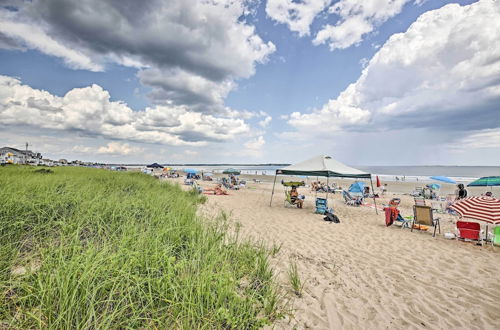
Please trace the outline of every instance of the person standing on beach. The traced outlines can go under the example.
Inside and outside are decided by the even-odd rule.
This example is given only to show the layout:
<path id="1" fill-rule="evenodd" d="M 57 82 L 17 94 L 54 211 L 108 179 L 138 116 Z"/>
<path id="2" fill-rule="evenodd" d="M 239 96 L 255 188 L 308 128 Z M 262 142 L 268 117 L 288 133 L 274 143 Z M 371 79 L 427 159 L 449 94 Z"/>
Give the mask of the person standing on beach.
<path id="1" fill-rule="evenodd" d="M 387 191 L 387 184 L 385 184 L 382 186 L 382 190 L 381 195 L 385 195 Z"/>
<path id="2" fill-rule="evenodd" d="M 455 195 L 456 193 L 456 200 L 460 200 L 466 198 L 467 196 L 467 191 L 464 186 L 463 184 L 458 184 L 457 186 L 458 190 L 457 188 Z"/>

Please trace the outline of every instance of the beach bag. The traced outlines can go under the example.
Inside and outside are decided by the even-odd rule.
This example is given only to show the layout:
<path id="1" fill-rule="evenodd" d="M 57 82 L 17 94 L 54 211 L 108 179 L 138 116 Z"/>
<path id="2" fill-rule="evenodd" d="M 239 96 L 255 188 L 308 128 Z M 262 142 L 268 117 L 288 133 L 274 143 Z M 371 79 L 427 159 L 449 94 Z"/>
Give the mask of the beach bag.
<path id="1" fill-rule="evenodd" d="M 336 223 L 340 223 L 340 219 L 334 214 L 328 210 L 325 213 L 325 215 L 324 220 Z"/>

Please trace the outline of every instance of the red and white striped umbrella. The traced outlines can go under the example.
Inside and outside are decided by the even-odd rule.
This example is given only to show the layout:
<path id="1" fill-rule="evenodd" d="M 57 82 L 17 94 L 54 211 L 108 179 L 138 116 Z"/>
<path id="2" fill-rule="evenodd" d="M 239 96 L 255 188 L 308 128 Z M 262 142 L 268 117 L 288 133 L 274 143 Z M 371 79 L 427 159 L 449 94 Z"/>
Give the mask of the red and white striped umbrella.
<path id="1" fill-rule="evenodd" d="M 500 222 L 500 199 L 484 196 L 478 197 L 470 197 L 459 201 L 452 205 L 451 207 L 456 211 L 463 217 L 483 221 L 488 223 L 499 224 Z"/>

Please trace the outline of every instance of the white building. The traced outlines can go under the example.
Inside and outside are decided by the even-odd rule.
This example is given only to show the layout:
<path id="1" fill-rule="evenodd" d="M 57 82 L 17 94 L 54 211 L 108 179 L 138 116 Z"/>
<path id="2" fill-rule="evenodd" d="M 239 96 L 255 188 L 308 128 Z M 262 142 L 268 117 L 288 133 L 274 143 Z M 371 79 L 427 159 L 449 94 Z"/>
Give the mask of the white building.
<path id="1" fill-rule="evenodd" d="M 0 163 L 22 164 L 26 164 L 37 165 L 42 162 L 42 154 L 33 152 L 31 150 L 27 150 L 27 151 L 9 147 L 2 147 L 0 150 Z"/>

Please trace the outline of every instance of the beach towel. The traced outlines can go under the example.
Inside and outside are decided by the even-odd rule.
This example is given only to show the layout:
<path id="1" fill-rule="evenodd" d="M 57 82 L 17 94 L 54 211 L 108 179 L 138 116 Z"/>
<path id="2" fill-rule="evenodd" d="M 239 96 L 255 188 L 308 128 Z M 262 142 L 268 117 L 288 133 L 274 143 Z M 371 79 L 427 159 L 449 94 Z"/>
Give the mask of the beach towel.
<path id="1" fill-rule="evenodd" d="M 398 217 L 399 213 L 399 210 L 396 208 L 392 207 L 388 207 L 384 209 L 385 213 L 385 216 L 386 226 L 391 226 Z"/>

